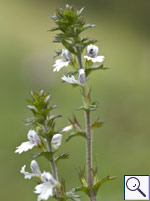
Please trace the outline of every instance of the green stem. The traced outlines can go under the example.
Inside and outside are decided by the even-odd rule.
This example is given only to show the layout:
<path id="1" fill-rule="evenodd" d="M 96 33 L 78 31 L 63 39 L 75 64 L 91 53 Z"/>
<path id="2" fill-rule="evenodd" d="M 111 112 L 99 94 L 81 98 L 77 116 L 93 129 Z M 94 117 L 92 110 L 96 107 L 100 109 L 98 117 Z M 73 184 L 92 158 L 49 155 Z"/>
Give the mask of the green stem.
<path id="1" fill-rule="evenodd" d="M 52 159 L 50 161 L 51 166 L 53 174 L 54 179 L 57 181 L 58 181 L 58 176 L 56 163 L 54 158 L 52 155 Z M 50 152 L 52 152 L 52 149 L 51 142 L 47 140 L 48 150 Z M 56 197 L 58 201 L 59 201 L 59 191 L 57 187 L 56 189 Z"/>

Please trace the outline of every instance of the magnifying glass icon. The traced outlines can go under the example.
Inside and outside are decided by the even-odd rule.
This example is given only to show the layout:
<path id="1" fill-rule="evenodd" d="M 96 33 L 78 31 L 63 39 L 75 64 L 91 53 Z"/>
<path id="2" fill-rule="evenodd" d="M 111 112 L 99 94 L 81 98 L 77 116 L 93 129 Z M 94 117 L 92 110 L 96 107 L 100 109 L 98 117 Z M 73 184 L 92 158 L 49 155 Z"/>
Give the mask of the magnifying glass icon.
<path id="1" fill-rule="evenodd" d="M 140 186 L 140 182 L 138 178 L 134 177 L 130 177 L 126 182 L 126 186 L 128 190 L 132 191 L 136 191 L 136 190 L 140 193 L 141 193 L 143 197 L 147 197 L 146 196 L 142 190 L 141 192 Z"/>

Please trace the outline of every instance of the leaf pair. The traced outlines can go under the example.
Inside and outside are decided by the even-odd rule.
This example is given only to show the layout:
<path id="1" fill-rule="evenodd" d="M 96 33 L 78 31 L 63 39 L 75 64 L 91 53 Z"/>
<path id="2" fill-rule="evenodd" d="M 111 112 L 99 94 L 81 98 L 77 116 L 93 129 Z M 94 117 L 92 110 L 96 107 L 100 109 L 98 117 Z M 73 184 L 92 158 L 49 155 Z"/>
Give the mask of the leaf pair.
<path id="1" fill-rule="evenodd" d="M 73 190 L 76 192 L 81 191 L 85 193 L 90 197 L 90 191 L 93 190 L 94 190 L 95 195 L 96 195 L 98 191 L 102 184 L 108 181 L 110 181 L 116 179 L 116 177 L 115 176 L 111 177 L 109 176 L 107 176 L 105 177 L 99 181 L 92 187 L 87 187 L 83 186 L 81 187 L 77 187 Z"/>
<path id="2" fill-rule="evenodd" d="M 32 154 L 32 158 L 34 159 L 38 158 L 42 156 L 46 158 L 48 161 L 52 160 L 53 156 L 55 152 L 39 152 L 41 153 L 36 153 Z M 69 154 L 67 153 L 63 153 L 61 154 L 55 158 L 55 162 L 58 163 L 58 161 L 62 160 L 63 159 L 69 159 Z"/>

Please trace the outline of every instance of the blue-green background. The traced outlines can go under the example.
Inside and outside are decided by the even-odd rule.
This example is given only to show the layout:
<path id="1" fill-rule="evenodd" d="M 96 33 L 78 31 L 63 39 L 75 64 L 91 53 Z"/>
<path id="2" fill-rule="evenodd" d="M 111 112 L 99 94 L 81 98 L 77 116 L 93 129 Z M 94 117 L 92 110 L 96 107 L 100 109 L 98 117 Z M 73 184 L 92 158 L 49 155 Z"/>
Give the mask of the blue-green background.
<path id="1" fill-rule="evenodd" d="M 92 93 L 93 101 L 98 100 L 100 103 L 100 107 L 92 116 L 93 122 L 98 116 L 105 121 L 104 127 L 94 131 L 94 150 L 93 152 L 94 158 L 99 168 L 99 177 L 103 177 L 107 175 L 118 176 L 117 180 L 104 184 L 99 192 L 98 200 L 109 201 L 123 201 L 123 174 L 150 174 L 150 161 L 149 159 L 150 151 L 150 85 L 150 1 L 148 0 L 79 0 L 68 1 L 60 0 L 0 0 L 0 113 L 0 199 L 8 201 L 23 201 L 36 200 L 36 195 L 32 192 L 35 185 L 35 181 L 24 180 L 22 175 L 18 172 L 23 164 L 29 165 L 31 160 L 31 152 L 25 153 L 21 155 L 14 154 L 15 148 L 23 141 L 27 140 L 26 135 L 29 128 L 25 126 L 24 119 L 31 116 L 26 107 L 26 99 L 29 98 L 31 90 L 44 89 L 52 94 L 52 102 L 60 106 L 55 112 L 63 113 L 63 118 L 58 120 L 57 124 L 58 128 L 67 125 L 67 118 L 75 113 L 83 126 L 84 118 L 82 112 L 78 112 L 74 109 L 80 106 L 82 101 L 79 90 L 62 83 L 60 78 L 67 69 L 58 73 L 52 73 L 52 66 L 55 62 L 53 58 L 54 51 L 63 47 L 52 43 L 54 34 L 47 31 L 55 25 L 49 17 L 53 14 L 56 8 L 63 7 L 67 3 L 71 4 L 78 8 L 85 6 L 85 10 L 84 14 L 88 23 L 95 23 L 97 27 L 86 32 L 87 36 L 98 40 L 97 44 L 100 48 L 100 54 L 105 56 L 105 64 L 111 68 L 107 71 L 93 73 L 90 78 L 89 85 L 92 86 Z M 80 185 L 76 170 L 79 167 L 85 167 L 85 141 L 81 138 L 77 138 L 63 145 L 61 151 L 70 152 L 70 159 L 59 163 L 59 174 L 66 179 L 67 189 Z M 49 165 L 45 159 L 40 159 L 41 169 L 49 170 Z M 82 194 L 81 200 L 85 201 L 89 199 Z"/>

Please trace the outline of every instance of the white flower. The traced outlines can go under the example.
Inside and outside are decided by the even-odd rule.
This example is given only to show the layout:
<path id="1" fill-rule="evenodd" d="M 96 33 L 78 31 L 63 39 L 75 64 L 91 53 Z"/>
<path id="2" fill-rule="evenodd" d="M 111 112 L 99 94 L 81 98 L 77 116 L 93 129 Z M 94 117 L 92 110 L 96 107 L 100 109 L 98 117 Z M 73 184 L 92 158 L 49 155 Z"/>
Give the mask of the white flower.
<path id="1" fill-rule="evenodd" d="M 63 128 L 62 131 L 63 132 L 67 132 L 71 130 L 72 130 L 73 126 L 71 125 L 68 126 Z"/>
<path id="2" fill-rule="evenodd" d="M 56 70 L 58 72 L 61 68 L 66 67 L 67 67 L 72 60 L 72 57 L 70 53 L 67 49 L 62 49 L 62 59 L 60 59 L 56 60 L 56 63 L 52 66 L 54 67 L 53 71 L 55 72 Z"/>
<path id="3" fill-rule="evenodd" d="M 99 50 L 97 46 L 96 45 L 92 45 L 92 44 L 88 46 L 87 49 L 87 56 L 84 56 L 84 58 L 88 59 L 86 60 L 91 60 L 93 63 L 98 62 L 103 62 L 104 58 L 104 56 L 97 56 L 98 54 L 98 50 Z"/>
<path id="4" fill-rule="evenodd" d="M 54 149 L 58 149 L 61 144 L 62 140 L 62 134 L 55 134 L 52 139 L 51 142 L 52 146 Z"/>
<path id="5" fill-rule="evenodd" d="M 27 179 L 31 179 L 33 177 L 38 177 L 42 174 L 41 173 L 38 163 L 34 160 L 32 160 L 30 166 L 32 173 L 27 172 L 25 171 L 26 165 L 25 165 L 22 167 L 20 172 L 23 174 L 24 174 L 26 180 Z"/>
<path id="6" fill-rule="evenodd" d="M 31 149 L 35 146 L 41 145 L 41 141 L 38 135 L 35 130 L 29 130 L 28 134 L 27 135 L 29 141 L 25 142 L 24 142 L 18 147 L 17 148 L 15 152 L 16 153 L 22 154 L 20 153 L 27 151 Z"/>
<path id="7" fill-rule="evenodd" d="M 84 85 L 86 84 L 86 77 L 84 69 L 80 69 L 78 72 L 78 79 L 81 84 Z"/>
<path id="8" fill-rule="evenodd" d="M 65 74 L 62 78 L 62 80 L 70 84 L 74 84 L 81 85 L 81 83 L 75 79 L 75 78 L 72 74 L 71 78 L 70 76 L 65 76 Z"/>
<path id="9" fill-rule="evenodd" d="M 85 73 L 84 69 L 80 69 L 78 72 L 78 79 L 77 81 L 73 75 L 72 76 L 68 76 L 64 75 L 61 79 L 66 82 L 70 84 L 74 84 L 81 85 L 82 86 L 86 84 L 86 80 Z"/>
<path id="10" fill-rule="evenodd" d="M 36 186 L 35 189 L 34 193 L 39 194 L 38 197 L 38 201 L 45 200 L 46 200 L 51 196 L 53 196 L 53 188 L 56 187 L 56 186 L 58 183 L 52 176 L 50 173 L 45 172 L 41 174 L 41 179 L 43 183 Z"/>

